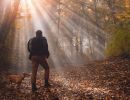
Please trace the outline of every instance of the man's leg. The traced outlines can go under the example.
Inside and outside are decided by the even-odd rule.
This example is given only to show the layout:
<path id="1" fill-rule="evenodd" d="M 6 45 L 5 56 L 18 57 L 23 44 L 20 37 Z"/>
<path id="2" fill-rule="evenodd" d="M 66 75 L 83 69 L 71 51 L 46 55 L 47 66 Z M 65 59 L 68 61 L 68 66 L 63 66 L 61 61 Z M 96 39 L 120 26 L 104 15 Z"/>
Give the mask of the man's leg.
<path id="1" fill-rule="evenodd" d="M 40 63 L 41 65 L 45 70 L 44 78 L 45 80 L 45 86 L 50 86 L 49 81 L 49 71 L 50 71 L 48 63 L 46 59 L 44 58 L 42 58 Z"/>
<path id="2" fill-rule="evenodd" d="M 33 93 L 36 89 L 37 91 L 36 84 L 36 78 L 38 66 L 39 65 L 38 61 L 38 57 L 34 56 L 31 58 L 32 62 L 32 74 L 31 79 L 32 89 Z"/>

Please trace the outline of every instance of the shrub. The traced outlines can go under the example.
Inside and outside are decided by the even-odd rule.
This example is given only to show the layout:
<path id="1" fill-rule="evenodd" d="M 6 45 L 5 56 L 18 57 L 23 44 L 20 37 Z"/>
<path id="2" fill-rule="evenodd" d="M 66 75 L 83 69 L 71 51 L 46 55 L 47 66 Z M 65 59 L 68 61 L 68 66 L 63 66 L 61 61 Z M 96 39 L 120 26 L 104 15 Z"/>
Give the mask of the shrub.
<path id="1" fill-rule="evenodd" d="M 110 41 L 108 44 L 106 51 L 106 55 L 110 57 L 113 56 L 130 56 L 130 30 L 127 28 L 118 27 L 115 32 L 114 32 Z"/>

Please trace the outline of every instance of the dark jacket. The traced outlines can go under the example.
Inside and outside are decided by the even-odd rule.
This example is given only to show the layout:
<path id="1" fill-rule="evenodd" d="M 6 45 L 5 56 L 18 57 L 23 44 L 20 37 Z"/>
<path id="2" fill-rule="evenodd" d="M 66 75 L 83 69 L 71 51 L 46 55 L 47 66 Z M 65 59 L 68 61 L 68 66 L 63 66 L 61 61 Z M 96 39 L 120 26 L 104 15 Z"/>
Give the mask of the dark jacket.
<path id="1" fill-rule="evenodd" d="M 29 57 L 31 60 L 31 56 L 46 56 L 48 59 L 49 55 L 48 44 L 46 38 L 44 37 L 35 37 L 31 39 L 28 41 L 28 50 L 30 53 L 30 57 Z"/>

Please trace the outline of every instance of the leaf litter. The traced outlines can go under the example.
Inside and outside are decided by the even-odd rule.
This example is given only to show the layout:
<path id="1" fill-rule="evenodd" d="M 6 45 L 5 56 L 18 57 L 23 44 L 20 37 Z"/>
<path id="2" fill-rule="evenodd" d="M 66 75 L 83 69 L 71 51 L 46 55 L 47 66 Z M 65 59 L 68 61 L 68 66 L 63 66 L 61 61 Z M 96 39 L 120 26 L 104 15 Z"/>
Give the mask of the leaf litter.
<path id="1" fill-rule="evenodd" d="M 17 89 L 15 84 L 9 84 L 6 80 L 6 74 L 3 72 L 0 73 L 0 80 L 1 78 L 0 85 L 0 100 L 130 100 L 130 60 L 117 57 L 118 58 L 111 58 L 101 61 L 97 61 L 81 66 L 71 66 L 63 67 L 60 71 L 53 68 L 51 68 L 50 75 L 50 79 L 51 87 L 46 88 L 45 86 L 44 88 L 44 79 L 43 81 L 44 75 L 44 71 L 38 71 L 37 76 L 37 84 L 38 90 L 34 93 L 31 92 L 31 77 L 26 77 L 22 82 L 20 89 Z"/>

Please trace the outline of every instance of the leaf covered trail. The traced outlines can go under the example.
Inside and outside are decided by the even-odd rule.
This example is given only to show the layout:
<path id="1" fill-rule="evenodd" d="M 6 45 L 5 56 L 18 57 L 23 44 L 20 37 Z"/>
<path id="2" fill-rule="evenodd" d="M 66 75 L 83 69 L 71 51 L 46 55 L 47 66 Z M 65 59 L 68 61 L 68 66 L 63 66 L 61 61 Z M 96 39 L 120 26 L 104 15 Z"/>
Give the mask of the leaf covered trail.
<path id="1" fill-rule="evenodd" d="M 37 85 L 38 89 L 36 93 L 31 93 L 31 90 L 30 77 L 26 78 L 25 79 L 22 83 L 20 89 L 16 89 L 15 84 L 11 85 L 5 82 L 0 81 L 0 89 L 1 87 L 0 94 L 0 100 L 129 100 L 130 98 L 130 60 L 128 59 L 116 58 L 113 58 L 103 61 L 93 62 L 89 64 L 81 66 L 69 66 L 58 69 L 59 68 L 52 68 L 50 74 L 50 79 L 51 87 L 47 88 L 44 87 L 43 79 L 44 73 L 44 71 L 39 71 L 37 77 Z M 5 76 L 1 74 L 1 78 Z"/>

